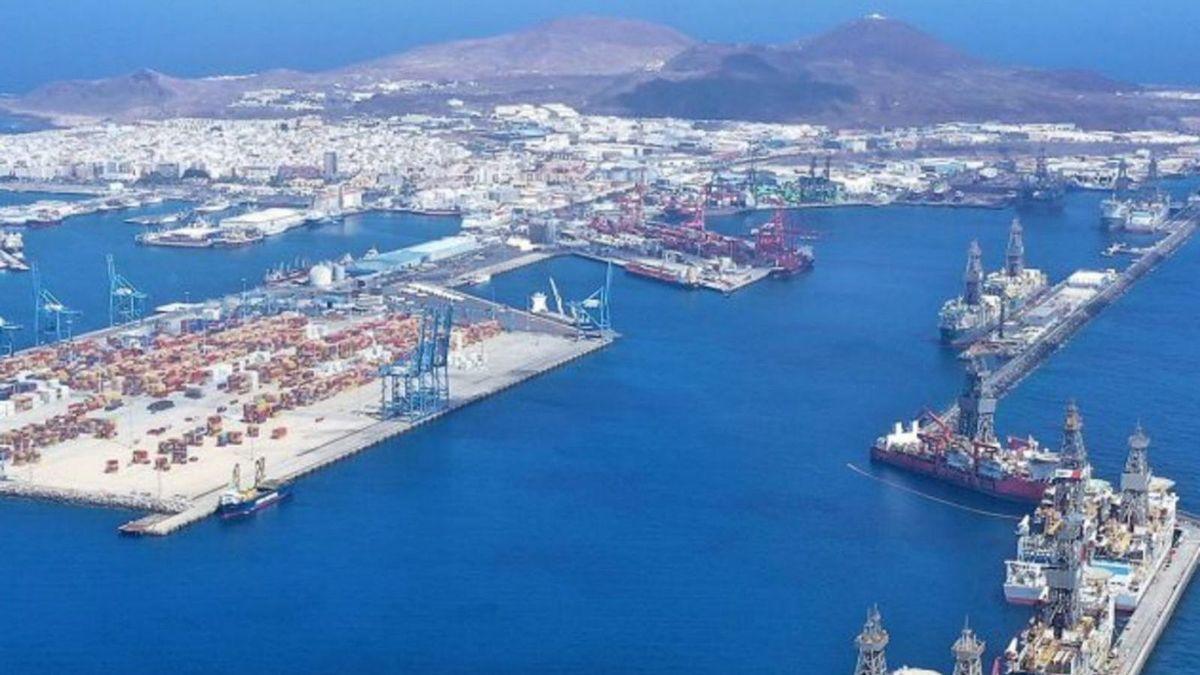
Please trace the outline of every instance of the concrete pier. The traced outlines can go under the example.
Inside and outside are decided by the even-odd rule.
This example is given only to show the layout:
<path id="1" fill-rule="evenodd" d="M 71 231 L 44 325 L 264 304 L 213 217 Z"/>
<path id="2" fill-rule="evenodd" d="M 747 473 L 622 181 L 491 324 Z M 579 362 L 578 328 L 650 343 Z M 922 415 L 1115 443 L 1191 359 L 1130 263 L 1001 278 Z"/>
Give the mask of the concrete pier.
<path id="1" fill-rule="evenodd" d="M 1136 675 L 1141 673 L 1163 631 L 1169 622 L 1200 561 L 1200 520 L 1193 517 L 1180 515 L 1179 526 L 1182 533 L 1177 547 L 1146 590 L 1145 594 L 1114 645 L 1114 660 L 1113 675 Z"/>
<path id="2" fill-rule="evenodd" d="M 312 447 L 298 447 L 290 456 L 267 465 L 268 479 L 291 481 L 372 447 L 421 425 L 429 423 L 459 409 L 505 390 L 527 380 L 555 369 L 611 344 L 612 337 L 571 340 L 544 335 L 545 344 L 524 354 L 508 345 L 493 359 L 506 361 L 485 372 L 457 372 L 452 374 L 452 396 L 449 406 L 441 412 L 415 422 L 400 420 L 378 420 L 345 435 Z M 174 513 L 153 513 L 123 525 L 119 529 L 123 534 L 165 536 L 213 515 L 217 508 L 220 494 L 226 488 L 222 486 L 194 496 L 186 508 Z M 378 382 L 363 388 L 371 390 L 367 394 L 377 391 Z"/>
<path id="3" fill-rule="evenodd" d="M 1106 307 L 1124 294 L 1140 279 L 1180 249 L 1195 233 L 1200 224 L 1200 206 L 1189 206 L 1173 217 L 1167 226 L 1169 234 L 1152 246 L 1148 252 L 1120 273 L 1116 281 L 1102 290 L 1052 328 L 1042 335 L 1017 356 L 990 374 L 990 383 L 995 394 L 1001 397 L 1013 388 Z"/>

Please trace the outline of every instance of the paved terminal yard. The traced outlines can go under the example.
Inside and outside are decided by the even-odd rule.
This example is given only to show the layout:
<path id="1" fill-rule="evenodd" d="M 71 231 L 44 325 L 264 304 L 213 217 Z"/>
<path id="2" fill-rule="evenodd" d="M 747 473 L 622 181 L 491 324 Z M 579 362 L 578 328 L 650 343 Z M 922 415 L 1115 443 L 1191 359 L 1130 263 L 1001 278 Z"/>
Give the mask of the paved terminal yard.
<path id="1" fill-rule="evenodd" d="M 0 416 L 1 494 L 152 511 L 151 515 L 127 525 L 125 532 L 163 535 L 211 514 L 239 464 L 244 488 L 253 477 L 255 459 L 265 460 L 267 478 L 290 480 L 412 428 L 413 420 L 382 419 L 380 366 L 400 358 L 418 342 L 421 303 L 457 304 L 459 315 L 450 334 L 448 365 L 450 399 L 445 409 L 420 424 L 610 344 L 611 336 L 588 336 L 558 323 L 431 287 L 374 297 L 368 306 L 216 319 L 203 329 L 177 332 L 163 326 L 198 321 L 185 312 L 21 353 L 0 362 L 0 386 L 7 387 Z"/>

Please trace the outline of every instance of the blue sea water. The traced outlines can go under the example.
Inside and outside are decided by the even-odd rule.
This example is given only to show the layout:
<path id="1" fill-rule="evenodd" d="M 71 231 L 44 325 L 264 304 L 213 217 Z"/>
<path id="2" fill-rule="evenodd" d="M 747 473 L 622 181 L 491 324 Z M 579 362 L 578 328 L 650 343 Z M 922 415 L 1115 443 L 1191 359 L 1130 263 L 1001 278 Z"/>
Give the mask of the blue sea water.
<path id="1" fill-rule="evenodd" d="M 338 224 L 301 228 L 257 245 L 235 249 L 188 249 L 139 246 L 134 239 L 142 227 L 124 222 L 133 215 L 163 214 L 182 210 L 184 203 L 167 202 L 134 211 L 115 211 L 68 219 L 59 227 L 24 230 L 26 259 L 38 264 L 44 286 L 67 305 L 82 312 L 75 324 L 76 333 L 107 325 L 107 283 L 105 254 L 111 253 L 120 271 L 149 295 L 149 307 L 179 301 L 214 298 L 260 284 L 268 268 L 304 257 L 313 262 L 337 258 L 348 252 L 357 258 L 372 246 L 383 252 L 458 232 L 457 219 L 378 213 L 351 216 Z M 0 273 L 0 315 L 16 323 L 33 326 L 33 299 L 30 273 Z M 31 202 L 49 196 L 33 193 L 0 193 L 0 205 Z M 33 332 L 25 331 L 17 337 L 29 342 Z"/>
<path id="2" fill-rule="evenodd" d="M 1002 560 L 1013 548 L 1012 522 L 948 507 L 864 478 L 846 465 L 867 467 L 866 448 L 891 422 L 952 398 L 960 383 L 961 366 L 936 344 L 935 315 L 941 301 L 957 292 L 967 243 L 978 237 L 989 269 L 999 266 L 1011 212 L 892 208 L 805 211 L 796 218 L 820 234 L 818 268 L 798 279 L 761 284 L 729 297 L 677 289 L 616 274 L 613 318 L 623 337 L 614 346 L 302 480 L 292 501 L 237 526 L 210 521 L 164 540 L 125 540 L 113 532 L 130 514 L 16 501 L 0 502 L 8 580 L 2 602 L 9 620 L 0 635 L 0 659 L 6 672 L 109 672 L 168 662 L 178 672 L 531 671 L 851 672 L 853 640 L 868 604 L 879 603 L 892 636 L 890 661 L 949 670 L 949 647 L 967 614 L 994 656 L 1029 613 L 1002 604 Z M 1124 438 L 1139 417 L 1152 435 L 1155 470 L 1178 480 L 1185 507 L 1195 508 L 1200 482 L 1194 455 L 1200 246 L 1193 241 L 1100 317 L 1001 404 L 1001 432 L 1032 433 L 1054 444 L 1065 400 L 1075 396 L 1086 414 L 1086 431 L 1099 471 L 1113 477 L 1123 457 Z M 256 250 L 213 252 L 118 249 L 131 277 L 150 285 L 157 298 L 233 290 L 275 256 L 364 248 L 384 236 L 428 236 L 408 219 L 373 222 L 366 236 L 300 230 Z M 64 291 L 95 308 L 104 291 L 87 282 L 102 273 L 102 252 L 129 235 L 128 225 L 91 218 L 30 235 L 35 254 Z M 1098 254 L 1109 239 L 1096 225 L 1097 194 L 1074 194 L 1063 213 L 1024 216 L 1030 262 L 1059 278 L 1078 267 L 1110 264 Z M 557 259 L 498 277 L 478 292 L 519 306 L 552 275 L 568 297 L 582 297 L 600 283 L 604 268 L 583 260 Z M 1200 648 L 1187 639 L 1200 621 L 1200 595 L 1189 593 L 1147 672 L 1160 675 L 1200 670 Z M 971 506 L 1010 513 L 1021 511 L 892 470 L 873 469 L 887 479 Z M 712 224 L 729 231 L 748 229 L 756 219 L 727 218 Z M 10 294 L 3 287 L 0 315 L 9 311 Z"/>

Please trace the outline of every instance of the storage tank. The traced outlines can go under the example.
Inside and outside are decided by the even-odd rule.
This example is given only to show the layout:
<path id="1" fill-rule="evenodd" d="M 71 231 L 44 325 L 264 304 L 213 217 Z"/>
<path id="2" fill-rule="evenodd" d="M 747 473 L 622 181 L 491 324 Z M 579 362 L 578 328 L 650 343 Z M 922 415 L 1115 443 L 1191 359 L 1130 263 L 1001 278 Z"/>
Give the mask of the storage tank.
<path id="1" fill-rule="evenodd" d="M 322 263 L 313 266 L 309 272 L 309 284 L 314 287 L 320 288 L 329 287 L 333 282 L 333 272 L 330 266 Z"/>

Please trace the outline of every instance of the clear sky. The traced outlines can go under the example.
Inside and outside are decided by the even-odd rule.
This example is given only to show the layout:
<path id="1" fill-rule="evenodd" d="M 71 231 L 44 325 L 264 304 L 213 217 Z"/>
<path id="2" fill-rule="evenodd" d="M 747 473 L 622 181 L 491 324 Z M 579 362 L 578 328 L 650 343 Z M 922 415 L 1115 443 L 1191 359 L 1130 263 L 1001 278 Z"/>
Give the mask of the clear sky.
<path id="1" fill-rule="evenodd" d="M 714 41 L 781 42 L 797 39 L 874 11 L 905 20 L 978 55 L 1008 63 L 1042 66 L 1093 68 L 1116 77 L 1143 82 L 1200 84 L 1200 0 L 875 0 L 481 0 L 0 0 L 0 91 L 19 92 L 55 79 L 104 77 L 147 67 L 182 76 L 247 72 L 276 67 L 322 69 L 399 51 L 417 44 L 500 33 L 561 15 L 602 14 L 641 18 L 668 24 L 700 39 Z"/>

